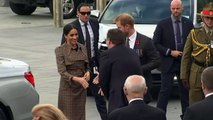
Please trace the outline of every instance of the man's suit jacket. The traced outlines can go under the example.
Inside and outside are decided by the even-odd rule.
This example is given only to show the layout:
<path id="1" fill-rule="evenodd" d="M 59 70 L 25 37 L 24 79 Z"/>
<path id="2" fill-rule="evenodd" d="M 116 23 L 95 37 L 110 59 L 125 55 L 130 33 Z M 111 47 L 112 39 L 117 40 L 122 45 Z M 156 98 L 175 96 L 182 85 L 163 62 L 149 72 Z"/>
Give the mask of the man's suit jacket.
<path id="1" fill-rule="evenodd" d="M 141 75 L 142 73 L 141 71 L 139 58 L 137 54 L 131 49 L 126 47 L 122 44 L 114 47 L 103 52 L 100 58 L 99 78 L 100 80 L 101 87 L 103 90 L 104 94 L 108 100 L 109 102 L 109 112 L 110 112 L 115 109 L 118 108 L 128 105 L 128 102 L 123 92 L 123 88 L 126 78 L 130 75 Z"/>
<path id="2" fill-rule="evenodd" d="M 151 87 L 151 81 L 152 77 L 151 74 L 151 70 L 152 70 L 160 66 L 161 61 L 160 60 L 160 56 L 153 43 L 151 39 L 151 38 L 148 37 L 144 35 L 137 32 L 136 40 L 135 43 L 134 48 L 133 48 L 138 55 L 139 55 L 141 64 L 141 68 L 143 72 L 148 87 Z"/>
<path id="3" fill-rule="evenodd" d="M 98 64 L 99 52 L 98 48 L 99 34 L 99 25 L 98 21 L 94 18 L 90 18 L 89 22 L 91 26 L 94 36 L 94 44 L 95 60 L 97 66 Z M 82 44 L 85 44 L 85 42 L 83 34 L 81 27 L 81 25 L 78 19 L 76 19 L 76 20 L 68 24 L 72 24 L 77 27 L 78 32 L 79 36 L 79 38 L 78 42 Z M 61 43 L 62 45 L 65 41 L 64 33 L 63 32 L 62 37 Z"/>
<path id="4" fill-rule="evenodd" d="M 213 95 L 211 95 L 201 101 L 198 102 L 194 104 L 188 108 L 187 109 L 184 115 L 184 116 L 183 120 L 213 120 L 213 113 L 212 115 L 213 107 Z"/>
<path id="5" fill-rule="evenodd" d="M 157 49 L 159 51 L 162 58 L 161 71 L 164 72 L 168 72 L 170 70 L 175 59 L 171 56 L 170 55 L 166 55 L 168 49 L 174 50 L 176 49 L 175 38 L 173 27 L 173 25 L 171 17 L 167 18 L 164 18 L 166 19 L 160 21 L 157 25 L 156 29 L 154 33 L 153 39 Z M 183 45 L 185 44 L 186 40 L 187 37 L 189 33 L 193 27 L 193 23 L 188 19 L 183 17 L 181 18 L 182 26 L 182 35 Z"/>
<path id="6" fill-rule="evenodd" d="M 166 116 L 164 111 L 163 111 L 158 108 L 153 107 L 148 105 L 143 102 L 143 100 L 134 100 L 136 101 L 132 101 L 128 106 L 118 109 L 115 110 L 110 113 L 108 118 L 110 119 L 108 120 L 166 120 Z"/>

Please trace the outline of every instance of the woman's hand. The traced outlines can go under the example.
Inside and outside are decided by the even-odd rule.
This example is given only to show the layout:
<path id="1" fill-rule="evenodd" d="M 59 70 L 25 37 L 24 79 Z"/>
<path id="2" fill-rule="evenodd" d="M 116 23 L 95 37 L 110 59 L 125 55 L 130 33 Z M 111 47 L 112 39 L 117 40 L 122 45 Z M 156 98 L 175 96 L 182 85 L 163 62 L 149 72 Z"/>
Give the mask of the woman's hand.
<path id="1" fill-rule="evenodd" d="M 86 81 L 89 81 L 90 79 L 90 72 L 88 70 L 84 75 Z"/>
<path id="2" fill-rule="evenodd" d="M 85 77 L 74 77 L 71 79 L 81 84 L 84 88 L 85 89 L 89 87 L 89 83 L 87 81 Z"/>

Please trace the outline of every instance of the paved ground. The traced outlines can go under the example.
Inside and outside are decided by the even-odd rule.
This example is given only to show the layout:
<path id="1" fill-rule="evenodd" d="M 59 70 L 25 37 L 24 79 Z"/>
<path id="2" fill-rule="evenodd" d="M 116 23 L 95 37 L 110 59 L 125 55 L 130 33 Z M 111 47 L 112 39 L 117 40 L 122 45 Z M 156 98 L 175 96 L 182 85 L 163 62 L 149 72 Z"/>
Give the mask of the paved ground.
<path id="1" fill-rule="evenodd" d="M 54 50 L 60 43 L 61 36 L 62 32 L 62 28 L 54 28 L 52 17 L 51 17 L 47 8 L 39 8 L 33 15 L 29 16 L 20 16 L 16 15 L 7 7 L 0 7 L 0 55 L 6 57 L 17 59 L 27 62 L 31 65 L 31 69 L 34 75 L 36 84 L 36 88 L 40 95 L 40 103 L 51 103 L 57 106 L 57 100 L 59 77 L 56 66 Z M 87 120 L 100 120 L 99 114 L 97 113 L 93 97 L 87 97 L 87 102 L 86 107 L 87 117 L 86 115 Z M 171 100 L 168 107 L 168 120 L 179 120 L 180 109 L 179 100 Z M 73 20 L 71 19 L 63 21 L 65 24 Z M 154 101 L 151 105 L 155 106 L 156 102 Z"/>

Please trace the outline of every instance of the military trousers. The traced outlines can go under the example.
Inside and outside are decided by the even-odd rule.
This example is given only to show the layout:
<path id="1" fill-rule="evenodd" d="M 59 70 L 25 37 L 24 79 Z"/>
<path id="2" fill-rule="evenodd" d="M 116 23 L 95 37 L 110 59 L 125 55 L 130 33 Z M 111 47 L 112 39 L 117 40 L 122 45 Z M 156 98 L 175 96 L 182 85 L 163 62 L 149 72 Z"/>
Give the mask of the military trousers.
<path id="1" fill-rule="evenodd" d="M 200 101 L 205 98 L 204 94 L 202 90 L 201 83 L 201 75 L 203 71 L 205 68 L 205 67 L 197 65 L 198 64 L 192 63 L 190 71 L 189 84 L 190 85 L 189 92 L 189 105 L 191 105 L 199 101 Z"/>

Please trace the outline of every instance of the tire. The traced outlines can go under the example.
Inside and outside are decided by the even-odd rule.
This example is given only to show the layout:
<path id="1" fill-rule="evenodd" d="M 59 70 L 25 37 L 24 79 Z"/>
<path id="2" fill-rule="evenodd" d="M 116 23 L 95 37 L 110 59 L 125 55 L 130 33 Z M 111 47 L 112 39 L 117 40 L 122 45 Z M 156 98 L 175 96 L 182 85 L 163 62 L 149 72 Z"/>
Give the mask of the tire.
<path id="1" fill-rule="evenodd" d="M 8 120 L 3 110 L 0 108 L 0 120 Z"/>
<path id="2" fill-rule="evenodd" d="M 24 4 L 16 4 L 12 2 L 9 2 L 9 5 L 12 11 L 17 14 L 20 15 L 30 15 L 35 11 L 37 6 L 31 6 Z"/>
<path id="3" fill-rule="evenodd" d="M 76 16 L 77 12 L 77 6 L 81 3 L 79 1 L 81 0 L 63 0 L 63 5 L 62 3 L 63 9 L 63 17 L 64 19 L 68 19 Z M 51 13 L 53 16 L 53 0 L 50 0 L 49 7 Z"/>

